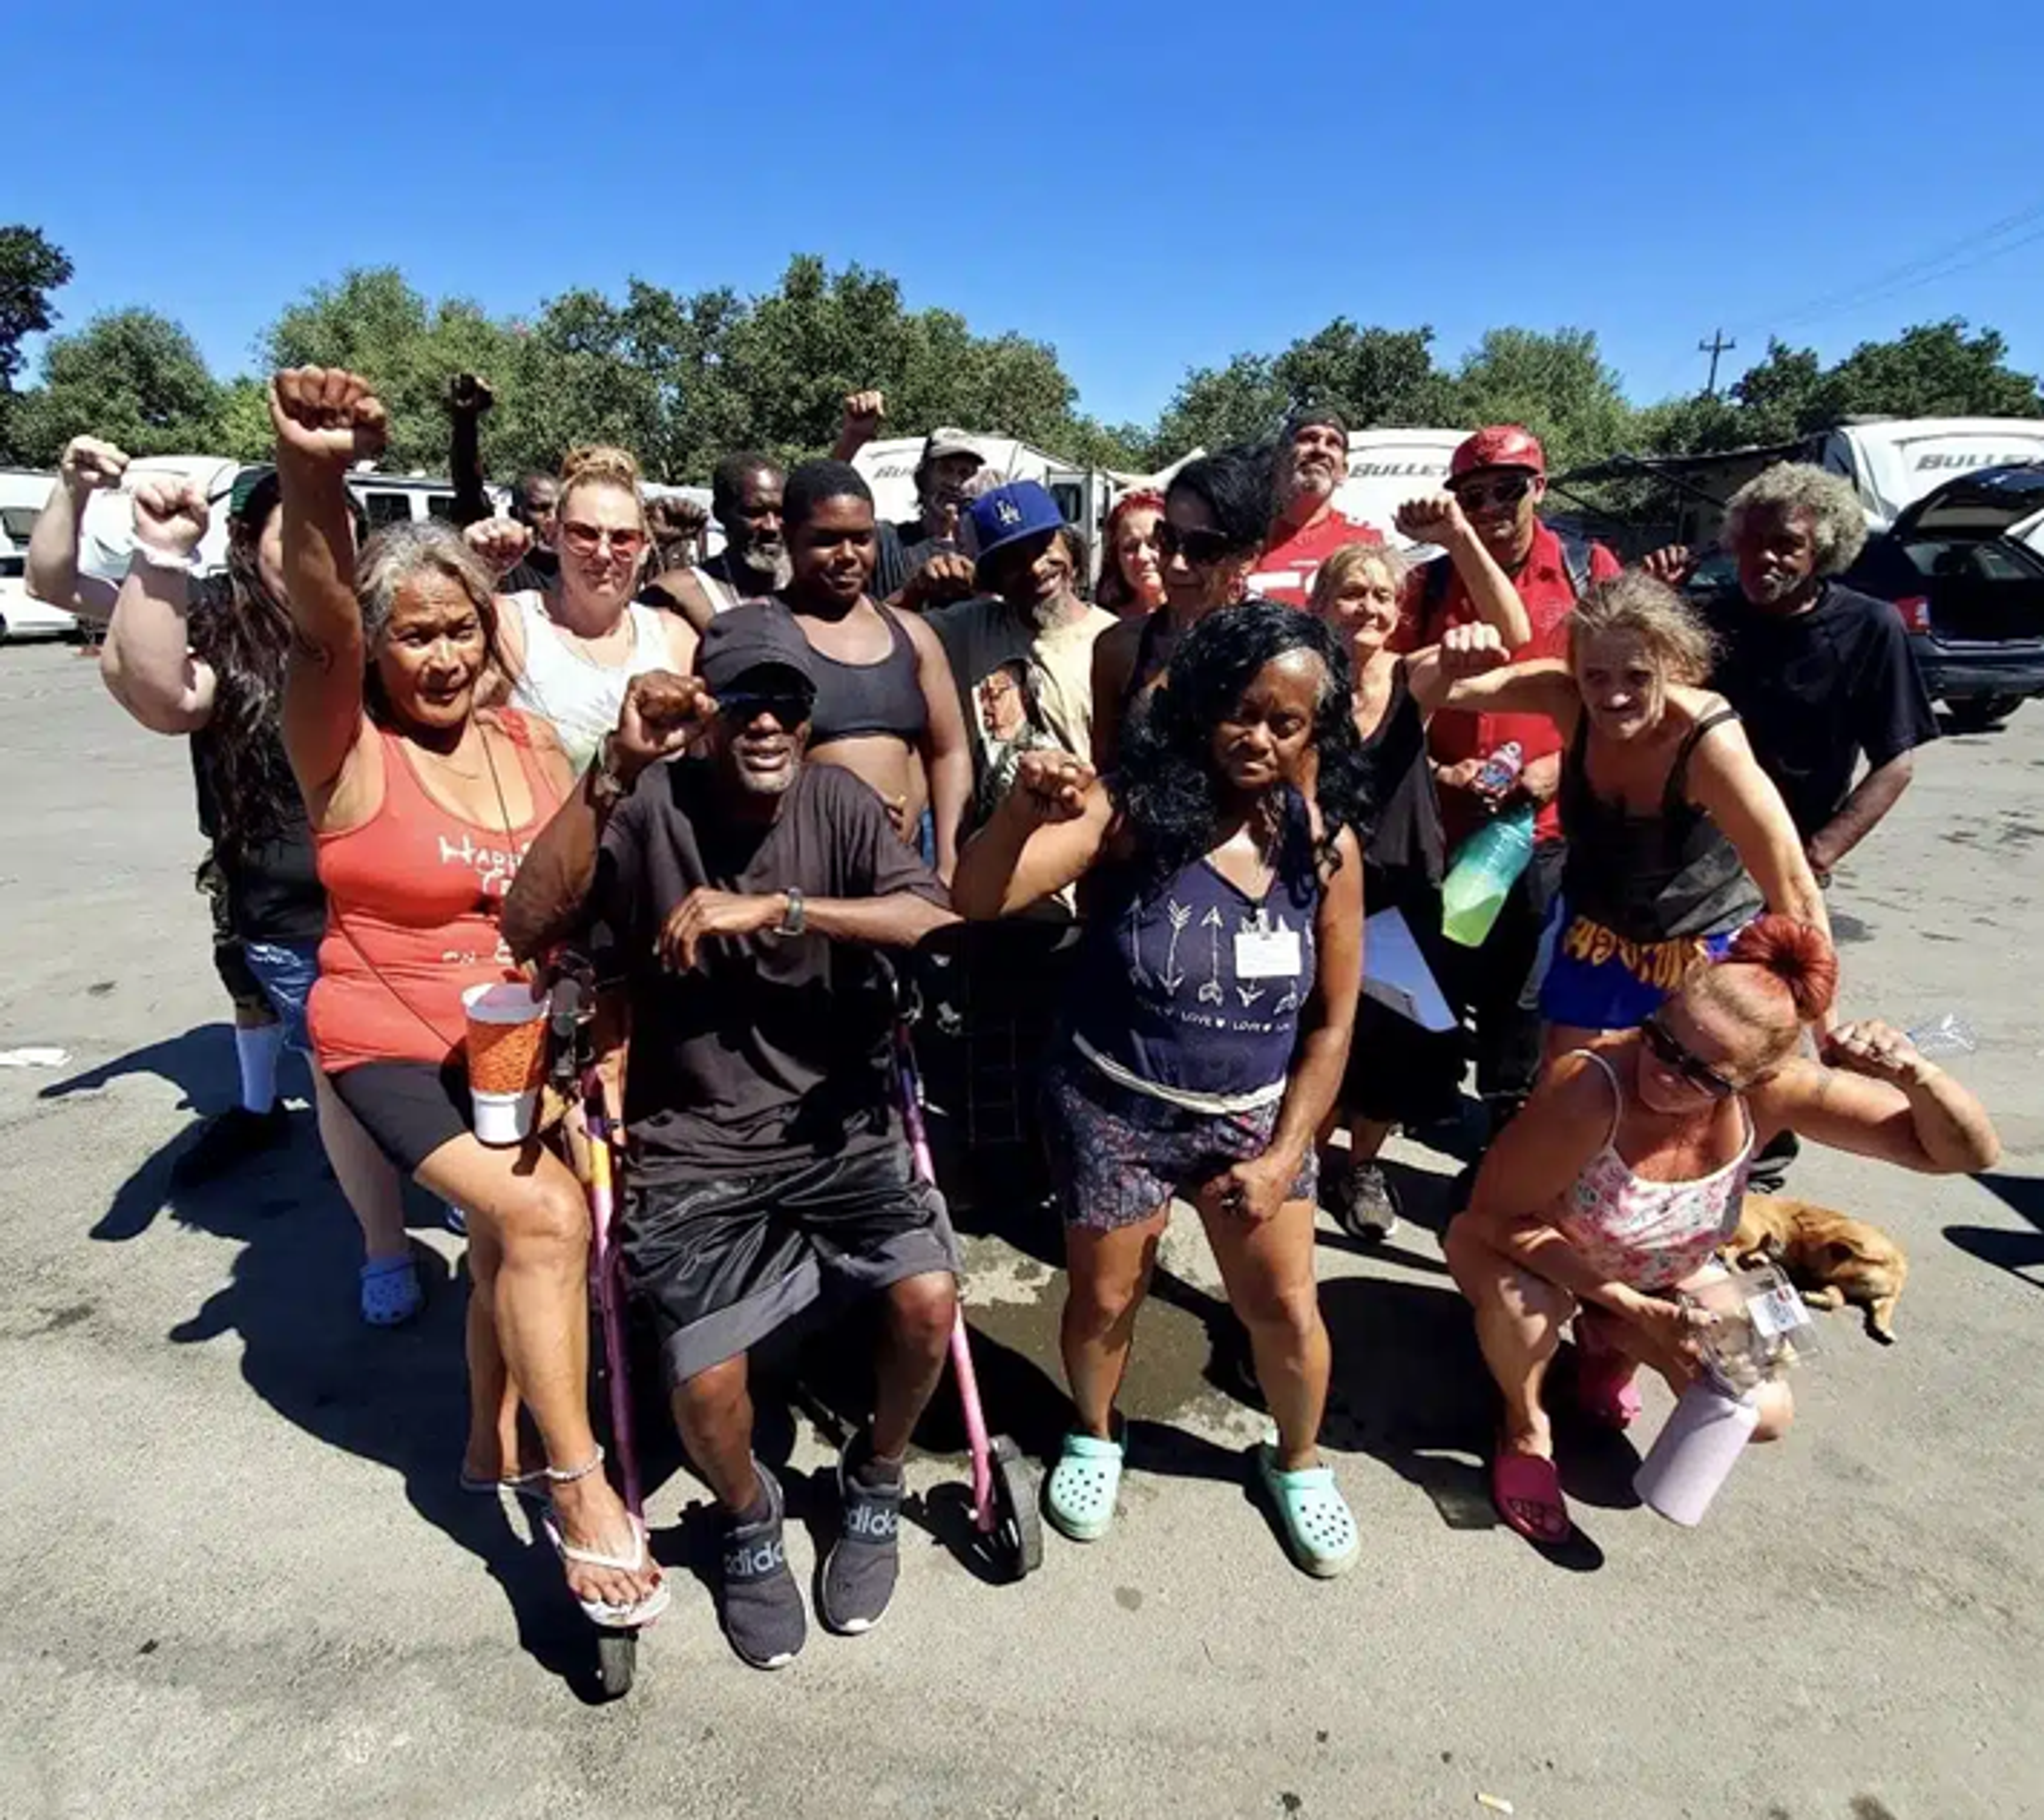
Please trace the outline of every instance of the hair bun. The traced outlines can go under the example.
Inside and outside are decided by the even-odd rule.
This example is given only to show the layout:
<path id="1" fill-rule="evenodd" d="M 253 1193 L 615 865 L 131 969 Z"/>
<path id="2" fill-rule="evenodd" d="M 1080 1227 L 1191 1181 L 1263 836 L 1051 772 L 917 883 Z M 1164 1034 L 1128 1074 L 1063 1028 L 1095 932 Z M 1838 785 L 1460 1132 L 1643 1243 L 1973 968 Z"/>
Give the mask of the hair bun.
<path id="1" fill-rule="evenodd" d="M 1761 916 L 1739 933 L 1726 958 L 1729 962 L 1759 966 L 1780 981 L 1792 1000 L 1799 1022 L 1812 1023 L 1831 1008 L 1836 991 L 1838 969 L 1831 943 L 1819 928 L 1785 915 L 1769 913 Z"/>
<path id="2" fill-rule="evenodd" d="M 609 482 L 636 490 L 640 483 L 641 472 L 638 462 L 628 451 L 612 445 L 584 445 L 571 449 L 563 459 L 559 478 L 563 490 L 574 484 L 589 482 Z"/>

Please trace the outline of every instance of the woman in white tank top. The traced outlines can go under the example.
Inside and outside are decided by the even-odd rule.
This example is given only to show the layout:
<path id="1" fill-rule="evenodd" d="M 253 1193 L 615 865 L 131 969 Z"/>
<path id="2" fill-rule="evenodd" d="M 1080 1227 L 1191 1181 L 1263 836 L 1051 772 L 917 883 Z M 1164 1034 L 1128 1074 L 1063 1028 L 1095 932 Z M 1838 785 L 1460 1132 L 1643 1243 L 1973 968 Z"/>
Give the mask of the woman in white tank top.
<path id="1" fill-rule="evenodd" d="M 500 597 L 499 635 L 511 704 L 551 723 L 576 771 L 586 770 L 616 722 L 630 678 L 654 670 L 687 674 L 693 666 L 697 635 L 678 617 L 633 603 L 650 536 L 639 490 L 637 464 L 623 450 L 596 447 L 572 451 L 563 466 L 555 540 L 559 559 L 559 579 L 552 589 Z"/>

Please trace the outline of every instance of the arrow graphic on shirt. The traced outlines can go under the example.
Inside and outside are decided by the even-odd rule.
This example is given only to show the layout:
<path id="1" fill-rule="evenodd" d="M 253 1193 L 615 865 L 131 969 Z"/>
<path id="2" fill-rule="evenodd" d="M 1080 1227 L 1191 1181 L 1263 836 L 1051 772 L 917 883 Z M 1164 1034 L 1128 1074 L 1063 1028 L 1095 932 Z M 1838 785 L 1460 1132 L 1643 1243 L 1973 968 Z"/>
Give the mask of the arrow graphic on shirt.
<path id="1" fill-rule="evenodd" d="M 1186 976 L 1176 968 L 1176 954 L 1180 934 L 1192 920 L 1191 907 L 1170 901 L 1167 904 L 1167 914 L 1171 927 L 1164 970 L 1161 976 L 1162 983 L 1174 995 Z"/>
<path id="2" fill-rule="evenodd" d="M 1211 908 L 1200 921 L 1210 932 L 1210 979 L 1198 988 L 1197 996 L 1200 1002 L 1219 1004 L 1224 1001 L 1224 992 L 1219 981 L 1219 934 L 1223 920 L 1218 908 Z"/>
<path id="3" fill-rule="evenodd" d="M 1238 984 L 1235 989 L 1242 1005 L 1245 1008 L 1251 1007 L 1264 996 L 1267 989 L 1262 986 L 1249 987 Z"/>

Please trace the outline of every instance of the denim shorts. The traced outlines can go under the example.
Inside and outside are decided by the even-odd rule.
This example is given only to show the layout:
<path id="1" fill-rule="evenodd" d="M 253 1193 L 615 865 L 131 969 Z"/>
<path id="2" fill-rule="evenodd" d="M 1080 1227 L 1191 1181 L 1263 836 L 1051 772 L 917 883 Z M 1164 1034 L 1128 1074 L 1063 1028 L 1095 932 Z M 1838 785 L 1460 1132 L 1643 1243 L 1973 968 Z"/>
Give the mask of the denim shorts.
<path id="1" fill-rule="evenodd" d="M 318 975 L 317 943 L 280 943 L 246 941 L 241 944 L 242 956 L 275 1011 L 283 1031 L 284 1046 L 310 1059 L 312 1049 L 307 1030 L 306 1010 L 309 993 Z"/>

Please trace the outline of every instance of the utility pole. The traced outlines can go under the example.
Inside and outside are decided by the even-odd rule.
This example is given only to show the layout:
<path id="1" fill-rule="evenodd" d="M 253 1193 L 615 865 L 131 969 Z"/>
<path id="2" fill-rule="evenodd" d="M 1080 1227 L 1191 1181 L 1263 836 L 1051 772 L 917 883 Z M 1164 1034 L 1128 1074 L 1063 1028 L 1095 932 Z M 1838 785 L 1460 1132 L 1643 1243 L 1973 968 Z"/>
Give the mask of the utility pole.
<path id="1" fill-rule="evenodd" d="M 1709 376 L 1708 379 L 1705 396 L 1714 399 L 1716 395 L 1716 378 L 1719 358 L 1723 352 L 1736 350 L 1737 341 L 1724 340 L 1720 328 L 1714 330 L 1712 337 L 1708 342 L 1699 341 L 1698 350 L 1710 355 Z"/>

